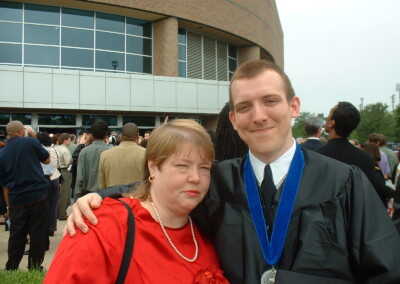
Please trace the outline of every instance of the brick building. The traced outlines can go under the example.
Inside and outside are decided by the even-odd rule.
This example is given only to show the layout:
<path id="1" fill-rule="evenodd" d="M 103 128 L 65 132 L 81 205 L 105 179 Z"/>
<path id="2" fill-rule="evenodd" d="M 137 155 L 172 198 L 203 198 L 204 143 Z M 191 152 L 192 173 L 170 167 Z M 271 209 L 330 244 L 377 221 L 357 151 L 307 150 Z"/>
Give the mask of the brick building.
<path id="1" fill-rule="evenodd" d="M 102 119 L 108 122 L 111 129 L 119 130 L 125 122 L 134 121 L 143 132 L 160 124 L 165 116 L 195 118 L 207 128 L 214 128 L 218 113 L 228 99 L 228 81 L 238 65 L 246 61 L 260 58 L 274 61 L 283 66 L 283 35 L 275 0 L 191 0 L 187 1 L 167 0 L 95 0 L 82 1 L 70 0 L 59 1 L 39 0 L 25 1 L 0 1 L 0 128 L 4 128 L 9 121 L 17 119 L 39 131 L 58 132 L 72 132 L 89 125 L 93 119 Z"/>

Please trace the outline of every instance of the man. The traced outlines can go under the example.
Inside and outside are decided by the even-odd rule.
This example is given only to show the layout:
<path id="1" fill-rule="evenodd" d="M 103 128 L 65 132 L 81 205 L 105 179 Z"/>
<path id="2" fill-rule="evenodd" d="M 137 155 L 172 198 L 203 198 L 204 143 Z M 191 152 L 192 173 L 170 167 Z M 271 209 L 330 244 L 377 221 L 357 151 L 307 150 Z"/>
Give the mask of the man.
<path id="1" fill-rule="evenodd" d="M 99 190 L 108 187 L 120 184 L 128 184 L 134 182 L 142 181 L 144 177 L 144 163 L 145 149 L 137 144 L 139 135 L 139 130 L 135 123 L 126 123 L 122 129 L 122 141 L 118 147 L 115 147 L 101 153 L 99 165 Z"/>
<path id="2" fill-rule="evenodd" d="M 301 145 L 302 148 L 312 150 L 316 150 L 320 148 L 325 145 L 319 140 L 319 138 L 321 134 L 321 124 L 320 120 L 316 117 L 311 117 L 306 121 L 304 126 L 306 132 L 308 136 L 308 139 L 303 143 Z"/>
<path id="3" fill-rule="evenodd" d="M 100 120 L 93 123 L 90 131 L 93 138 L 93 142 L 88 146 L 82 149 L 79 155 L 77 167 L 77 174 L 75 188 L 75 194 L 78 198 L 88 193 L 96 191 L 99 189 L 98 177 L 98 173 L 100 156 L 102 152 L 108 150 L 113 145 L 109 145 L 105 142 L 108 138 L 109 132 L 107 123 Z"/>
<path id="4" fill-rule="evenodd" d="M 329 134 L 329 141 L 325 146 L 317 150 L 318 153 L 340 161 L 349 165 L 353 165 L 359 167 L 364 173 L 372 184 L 381 199 L 384 200 L 394 197 L 395 192 L 382 183 L 379 177 L 375 173 L 375 162 L 371 156 L 366 152 L 351 144 L 348 138 L 350 135 L 358 125 L 361 119 L 359 111 L 355 106 L 348 102 L 340 102 L 331 109 L 330 113 L 325 122 L 325 129 Z"/>
<path id="5" fill-rule="evenodd" d="M 392 178 L 392 173 L 394 169 L 394 168 L 397 164 L 399 162 L 397 156 L 395 152 L 388 148 L 387 147 L 387 139 L 385 135 L 383 134 L 379 134 L 379 145 L 380 151 L 385 153 L 387 156 L 389 164 L 390 170 L 389 174 L 389 178 Z"/>
<path id="6" fill-rule="evenodd" d="M 389 177 L 389 173 L 390 175 L 391 171 L 388 158 L 386 154 L 380 148 L 381 159 L 379 162 L 379 166 L 386 181 Z M 373 143 L 381 147 L 380 136 L 380 135 L 376 133 L 373 133 L 369 135 L 368 140 L 369 143 Z"/>
<path id="7" fill-rule="evenodd" d="M 70 134 L 70 137 L 71 141 L 68 147 L 67 147 L 71 154 L 71 156 L 74 152 L 77 146 L 77 144 L 75 144 L 76 139 L 76 135 L 74 134 Z"/>
<path id="8" fill-rule="evenodd" d="M 231 283 L 259 283 L 275 277 L 275 268 L 278 269 L 277 280 L 286 283 L 337 283 L 344 280 L 380 283 L 395 282 L 400 280 L 399 260 L 400 238 L 367 178 L 359 169 L 307 150 L 301 151 L 292 138 L 291 120 L 300 114 L 300 99 L 295 96 L 289 80 L 280 68 L 273 63 L 261 60 L 244 63 L 233 75 L 230 85 L 230 120 L 241 138 L 250 148 L 247 158 L 222 161 L 214 167 L 209 193 L 198 209 L 196 219 L 203 228 L 208 230 L 217 250 L 225 275 Z M 74 209 L 77 225 L 88 230 L 87 226 L 78 217 L 77 205 Z M 92 214 L 87 212 L 87 203 L 82 201 L 78 204 L 83 207 L 91 223 L 95 222 Z M 94 207 L 99 205 L 99 196 L 91 195 L 88 199 Z M 74 230 L 69 219 L 68 231 L 73 234 Z M 266 240 L 271 238 L 271 246 Z"/>
<path id="9" fill-rule="evenodd" d="M 31 137 L 25 137 L 25 129 L 23 124 L 19 121 L 11 121 L 6 125 L 6 130 L 10 138 L 4 150 L 0 152 L 0 182 L 3 186 L 11 223 L 8 247 L 8 260 L 6 264 L 6 270 L 14 270 L 19 268 L 19 265 L 24 253 L 28 233 L 30 237 L 30 248 L 28 260 L 28 269 L 41 269 L 41 265 L 43 261 L 45 252 L 45 240 L 48 230 L 48 219 L 49 209 L 47 191 L 49 179 L 45 177 L 42 167 L 40 163 L 49 164 L 50 160 L 49 152 L 35 139 Z M 36 136 L 30 128 L 29 132 L 30 136 Z"/>
<path id="10" fill-rule="evenodd" d="M 61 183 L 60 192 L 58 200 L 58 220 L 66 220 L 68 215 L 67 214 L 67 209 L 71 202 L 71 193 L 72 175 L 70 171 L 68 171 L 68 167 L 72 161 L 72 156 L 68 148 L 71 143 L 71 139 L 70 134 L 66 133 L 61 133 L 59 140 L 60 145 L 56 147 L 57 153 L 59 153 L 59 168 L 61 169 L 61 173 L 63 182 Z"/>

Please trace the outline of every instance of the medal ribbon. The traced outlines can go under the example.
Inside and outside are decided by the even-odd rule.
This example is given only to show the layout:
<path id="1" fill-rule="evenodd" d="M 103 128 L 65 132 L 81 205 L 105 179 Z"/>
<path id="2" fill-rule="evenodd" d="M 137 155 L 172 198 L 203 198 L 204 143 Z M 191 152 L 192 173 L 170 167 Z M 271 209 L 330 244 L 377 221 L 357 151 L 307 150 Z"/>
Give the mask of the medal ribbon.
<path id="1" fill-rule="evenodd" d="M 256 181 L 252 165 L 248 154 L 244 167 L 244 177 L 248 203 L 253 221 L 262 250 L 265 261 L 270 265 L 273 266 L 278 262 L 281 256 L 289 225 L 301 178 L 304 166 L 304 157 L 299 145 L 296 145 L 296 150 L 292 161 L 289 170 L 282 192 L 271 236 L 271 241 L 268 240 L 267 229 L 261 204 Z"/>

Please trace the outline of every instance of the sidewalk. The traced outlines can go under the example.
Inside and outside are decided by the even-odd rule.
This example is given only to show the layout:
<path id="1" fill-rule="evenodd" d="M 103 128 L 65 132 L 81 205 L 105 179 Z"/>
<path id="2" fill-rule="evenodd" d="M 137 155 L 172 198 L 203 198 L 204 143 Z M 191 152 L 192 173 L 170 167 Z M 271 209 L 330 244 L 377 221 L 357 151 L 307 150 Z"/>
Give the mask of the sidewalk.
<path id="1" fill-rule="evenodd" d="M 50 237 L 50 250 L 45 252 L 45 257 L 44 261 L 42 265 L 46 271 L 49 267 L 54 256 L 58 246 L 62 238 L 62 234 L 66 221 L 57 221 L 57 227 L 58 231 L 56 231 L 53 237 Z M 5 265 L 8 259 L 7 251 L 8 247 L 9 231 L 5 231 L 5 226 L 0 224 L 0 269 L 5 269 Z M 28 256 L 24 255 L 19 267 L 20 269 L 27 270 L 28 262 Z M 29 249 L 29 245 L 26 245 L 26 250 Z"/>

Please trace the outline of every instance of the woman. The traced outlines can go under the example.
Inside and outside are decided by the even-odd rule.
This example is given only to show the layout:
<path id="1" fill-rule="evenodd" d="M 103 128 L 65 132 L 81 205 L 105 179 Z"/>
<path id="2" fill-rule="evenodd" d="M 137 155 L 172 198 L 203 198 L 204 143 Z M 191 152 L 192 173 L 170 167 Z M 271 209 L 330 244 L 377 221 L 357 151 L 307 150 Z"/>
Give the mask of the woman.
<path id="1" fill-rule="evenodd" d="M 170 123 L 162 125 L 153 131 L 148 141 L 145 163 L 146 178 L 129 198 L 122 199 L 131 207 L 135 217 L 136 235 L 134 241 L 134 250 L 126 280 L 127 283 L 228 283 L 218 268 L 217 256 L 209 240 L 200 233 L 188 215 L 204 198 L 208 190 L 210 179 L 210 171 L 214 157 L 213 145 L 207 132 L 196 122 L 189 120 L 176 120 Z M 96 212 L 100 224 L 91 227 L 87 235 L 80 232 L 73 238 L 65 237 L 61 243 L 45 279 L 45 283 L 115 283 L 120 266 L 127 228 L 127 211 L 119 201 L 107 198 Z"/>
<path id="2" fill-rule="evenodd" d="M 390 188 L 386 185 L 385 179 L 381 169 L 379 166 L 379 163 L 381 159 L 381 155 L 379 149 L 379 147 L 374 143 L 365 143 L 361 145 L 361 148 L 369 154 L 374 160 L 375 164 L 375 168 L 374 175 L 373 177 L 375 181 L 374 186 L 375 184 L 375 189 L 377 192 L 385 207 L 386 208 L 388 204 L 388 200 L 395 197 L 395 191 Z"/>

